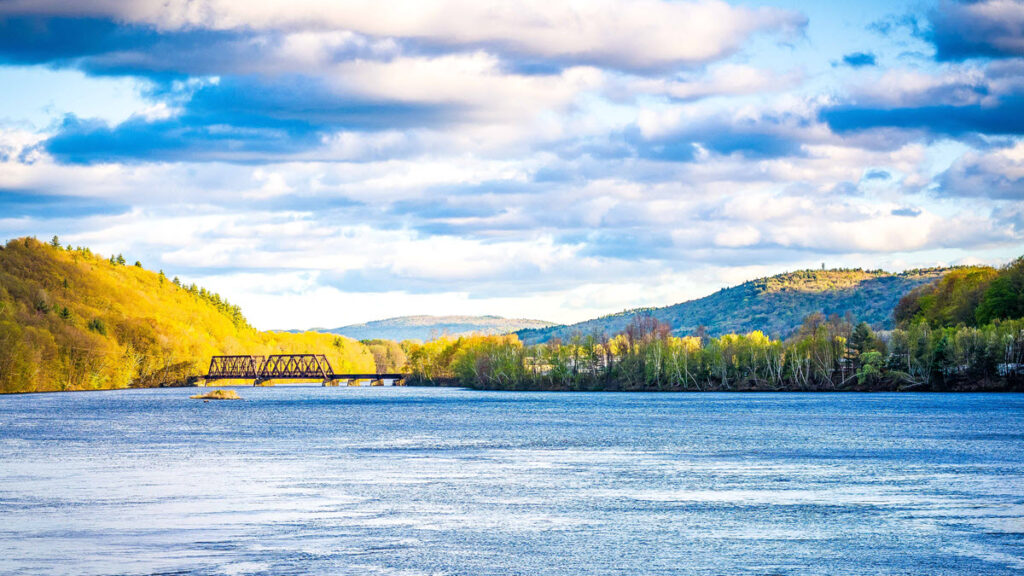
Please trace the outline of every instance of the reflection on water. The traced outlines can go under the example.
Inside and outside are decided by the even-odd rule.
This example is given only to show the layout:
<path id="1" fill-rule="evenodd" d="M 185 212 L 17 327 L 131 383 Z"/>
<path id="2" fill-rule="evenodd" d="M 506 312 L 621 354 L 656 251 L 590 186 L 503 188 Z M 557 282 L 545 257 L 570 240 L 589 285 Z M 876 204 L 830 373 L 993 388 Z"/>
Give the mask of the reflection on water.
<path id="1" fill-rule="evenodd" d="M 149 574 L 392 574 L 396 575 L 713 574 L 992 574 L 1019 574 L 1024 568 L 1024 395 L 575 394 L 499 393 L 444 389 L 278 387 L 238 389 L 245 400 L 205 403 L 188 399 L 188 389 L 0 396 L 0 573 Z"/>

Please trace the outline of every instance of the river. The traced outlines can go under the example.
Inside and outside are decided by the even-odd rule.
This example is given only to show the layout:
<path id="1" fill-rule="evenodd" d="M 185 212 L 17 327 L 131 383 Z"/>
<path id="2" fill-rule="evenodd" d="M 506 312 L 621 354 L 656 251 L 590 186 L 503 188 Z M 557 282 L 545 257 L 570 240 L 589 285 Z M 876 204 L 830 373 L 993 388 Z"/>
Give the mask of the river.
<path id="1" fill-rule="evenodd" d="M 1024 395 L 519 393 L 417 388 L 332 388 L 326 387 L 237 388 L 244 400 L 207 402 L 188 399 L 194 388 L 0 396 L 0 574 L 120 574 L 621 575 L 1005 575 L 1024 572 Z"/>

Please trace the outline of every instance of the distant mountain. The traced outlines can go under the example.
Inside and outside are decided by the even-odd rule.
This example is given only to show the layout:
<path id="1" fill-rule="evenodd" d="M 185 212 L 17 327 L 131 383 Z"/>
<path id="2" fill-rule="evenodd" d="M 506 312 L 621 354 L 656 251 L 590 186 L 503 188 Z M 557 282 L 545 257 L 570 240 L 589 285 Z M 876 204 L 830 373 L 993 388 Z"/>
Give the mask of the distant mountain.
<path id="1" fill-rule="evenodd" d="M 843 315 L 849 312 L 859 321 L 866 321 L 877 329 L 893 328 L 893 310 L 902 296 L 914 288 L 943 276 L 950 268 L 914 269 L 896 274 L 880 271 L 866 271 L 858 269 L 818 270 L 803 270 L 749 281 L 702 298 L 660 308 L 645 308 L 630 310 L 567 326 L 562 325 L 536 329 L 525 329 L 517 332 L 521 340 L 528 343 L 544 342 L 556 337 L 566 340 L 577 332 L 584 334 L 600 333 L 613 334 L 621 331 L 636 314 L 647 313 L 671 326 L 675 335 L 691 334 L 702 324 L 709 334 L 744 333 L 759 330 L 771 336 L 786 337 L 795 331 L 807 315 L 816 312 Z"/>
<path id="2" fill-rule="evenodd" d="M 543 329 L 554 325 L 553 323 L 529 319 L 508 319 L 497 316 L 432 316 L 423 315 L 399 317 L 330 329 L 316 329 L 316 331 L 343 335 L 357 340 L 384 339 L 399 341 L 409 339 L 427 340 L 444 335 L 457 336 L 471 334 L 505 334 L 524 329 Z"/>

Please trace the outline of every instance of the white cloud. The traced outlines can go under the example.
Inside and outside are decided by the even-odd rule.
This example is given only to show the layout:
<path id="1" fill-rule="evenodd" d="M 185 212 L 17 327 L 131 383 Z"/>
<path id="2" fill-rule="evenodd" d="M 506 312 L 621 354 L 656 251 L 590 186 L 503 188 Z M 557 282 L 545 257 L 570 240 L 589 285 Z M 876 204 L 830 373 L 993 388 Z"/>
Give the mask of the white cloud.
<path id="1" fill-rule="evenodd" d="M 482 2 L 474 0 L 402 0 L 382 3 L 370 0 L 263 0 L 240 3 L 228 0 L 144 0 L 129 2 L 98 0 L 69 3 L 56 0 L 14 0 L 0 5 L 0 12 L 111 16 L 127 21 L 154 25 L 164 30 L 192 28 L 304 31 L 350 31 L 374 37 L 411 39 L 451 47 L 482 47 L 526 56 L 633 69 L 659 68 L 706 63 L 734 52 L 753 34 L 762 30 L 794 35 L 806 24 L 803 16 L 779 9 L 735 7 L 718 0 L 671 2 L 655 0 L 547 0 Z M 305 54 L 316 53 L 322 43 L 318 38 L 294 39 L 290 51 Z"/>
<path id="2" fill-rule="evenodd" d="M 676 303 L 754 277 L 810 265 L 926 265 L 975 253 L 986 259 L 1018 249 L 1024 239 L 1024 221 L 1015 207 L 1024 175 L 1024 147 L 993 140 L 949 147 L 901 129 L 837 135 L 819 117 L 820 110 L 847 100 L 884 106 L 943 104 L 980 106 L 1021 89 L 1020 61 L 862 70 L 856 85 L 834 86 L 811 67 L 783 73 L 785 59 L 740 51 L 758 31 L 794 30 L 802 19 L 785 12 L 702 2 L 628 1 L 488 3 L 462 1 L 377 3 L 308 1 L 231 3 L 225 1 L 55 2 L 6 1 L 0 11 L 30 10 L 103 16 L 180 31 L 208 28 L 234 31 L 217 50 L 162 54 L 129 48 L 85 59 L 160 71 L 180 66 L 195 78 L 152 88 L 154 101 L 130 108 L 136 123 L 168 128 L 170 136 L 266 124 L 295 126 L 300 145 L 285 139 L 257 164 L 202 161 L 211 157 L 126 155 L 124 164 L 97 153 L 89 165 L 64 164 L 46 152 L 47 133 L 0 126 L 0 204 L 17 215 L 0 214 L 0 234 L 38 233 L 116 253 L 220 291 L 265 328 L 331 326 L 401 314 L 490 313 L 571 321 L 638 306 Z M 212 138 L 201 143 L 216 151 L 231 144 Z M 348 125 L 349 114 L 379 121 Z M 886 171 L 887 178 L 864 179 L 869 170 Z"/>
<path id="3" fill-rule="evenodd" d="M 787 90 L 800 82 L 803 76 L 797 72 L 790 72 L 779 74 L 772 71 L 739 64 L 727 63 L 715 67 L 702 75 L 686 76 L 674 78 L 648 78 L 636 79 L 628 83 L 627 92 L 660 95 L 682 100 L 694 100 L 706 97 L 755 94 L 763 94 Z"/>
<path id="4" fill-rule="evenodd" d="M 939 193 L 947 196 L 985 198 L 1004 200 L 1024 201 L 1024 141 L 1018 141 L 1012 146 L 983 152 L 971 151 L 958 158 L 940 178 L 941 187 Z"/>
<path id="5" fill-rule="evenodd" d="M 383 61 L 356 60 L 339 63 L 326 76 L 340 94 L 352 94 L 379 100 L 435 104 L 460 104 L 470 108 L 460 120 L 517 120 L 545 109 L 560 109 L 573 101 L 580 92 L 598 89 L 602 82 L 602 73 L 595 68 L 575 67 L 553 75 L 522 75 L 505 73 L 496 58 L 483 52 L 435 57 L 406 57 Z"/>

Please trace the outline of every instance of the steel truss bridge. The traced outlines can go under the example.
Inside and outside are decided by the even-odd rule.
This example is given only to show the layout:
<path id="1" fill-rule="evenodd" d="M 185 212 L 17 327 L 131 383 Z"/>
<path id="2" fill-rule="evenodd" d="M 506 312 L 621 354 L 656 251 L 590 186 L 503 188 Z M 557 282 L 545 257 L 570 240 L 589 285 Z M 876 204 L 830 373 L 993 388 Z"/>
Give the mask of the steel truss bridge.
<path id="1" fill-rule="evenodd" d="M 252 380 L 254 386 L 270 385 L 273 381 L 284 380 L 320 380 L 324 386 L 338 386 L 343 382 L 348 386 L 358 385 L 360 381 L 370 381 L 371 385 L 378 386 L 389 380 L 396 386 L 403 385 L 405 374 L 395 373 L 335 373 L 325 355 L 319 354 L 284 354 L 267 356 L 243 355 L 213 356 L 207 374 L 203 377 L 207 382 L 233 379 Z"/>

